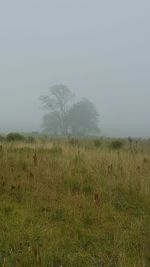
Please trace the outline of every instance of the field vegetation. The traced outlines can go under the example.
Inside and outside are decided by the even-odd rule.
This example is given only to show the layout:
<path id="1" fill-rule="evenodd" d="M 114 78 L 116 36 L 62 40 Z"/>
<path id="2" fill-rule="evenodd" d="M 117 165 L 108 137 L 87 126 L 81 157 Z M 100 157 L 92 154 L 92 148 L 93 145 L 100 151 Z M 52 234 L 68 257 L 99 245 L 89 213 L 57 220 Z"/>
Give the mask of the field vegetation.
<path id="1" fill-rule="evenodd" d="M 0 266 L 7 267 L 25 267 L 29 266 L 42 267 L 139 267 L 150 267 L 150 140 L 122 140 L 100 139 L 80 140 L 71 138 L 62 140 L 43 138 L 36 139 L 32 137 L 20 138 L 16 139 L 9 135 L 9 137 L 1 137 L 0 154 Z"/>

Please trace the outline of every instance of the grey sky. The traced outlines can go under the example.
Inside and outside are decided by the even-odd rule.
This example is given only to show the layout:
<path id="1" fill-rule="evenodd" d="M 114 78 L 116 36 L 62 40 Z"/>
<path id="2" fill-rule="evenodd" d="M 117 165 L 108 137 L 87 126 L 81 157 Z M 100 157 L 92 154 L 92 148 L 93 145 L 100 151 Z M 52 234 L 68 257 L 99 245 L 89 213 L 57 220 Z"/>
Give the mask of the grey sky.
<path id="1" fill-rule="evenodd" d="M 100 114 L 100 123 L 102 134 L 112 136 L 150 136 L 150 77 L 149 73 L 150 67 L 150 0 L 144 0 L 42 0 L 0 0 L 0 122 L 1 132 L 10 131 L 27 131 L 40 129 L 42 114 L 38 97 L 42 94 L 46 94 L 48 86 L 58 83 L 63 83 L 68 85 L 75 93 L 77 97 L 86 97 L 94 102 Z"/>

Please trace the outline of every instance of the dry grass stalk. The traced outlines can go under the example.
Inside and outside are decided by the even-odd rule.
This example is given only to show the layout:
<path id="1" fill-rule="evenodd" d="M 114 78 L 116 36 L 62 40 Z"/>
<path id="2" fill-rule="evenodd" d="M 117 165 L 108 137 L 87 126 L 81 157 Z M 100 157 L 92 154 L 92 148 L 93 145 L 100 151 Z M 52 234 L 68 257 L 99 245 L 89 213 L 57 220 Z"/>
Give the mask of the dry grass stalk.
<path id="1" fill-rule="evenodd" d="M 35 152 L 33 156 L 34 167 L 35 166 L 37 166 L 38 162 L 38 160 L 36 152 Z"/>
<path id="2" fill-rule="evenodd" d="M 40 267 L 41 266 L 41 262 L 40 249 L 39 245 L 37 244 L 34 248 L 35 261 L 35 265 L 36 267 Z"/>
<path id="3" fill-rule="evenodd" d="M 2 267 L 6 267 L 6 259 L 5 257 L 3 263 Z"/>

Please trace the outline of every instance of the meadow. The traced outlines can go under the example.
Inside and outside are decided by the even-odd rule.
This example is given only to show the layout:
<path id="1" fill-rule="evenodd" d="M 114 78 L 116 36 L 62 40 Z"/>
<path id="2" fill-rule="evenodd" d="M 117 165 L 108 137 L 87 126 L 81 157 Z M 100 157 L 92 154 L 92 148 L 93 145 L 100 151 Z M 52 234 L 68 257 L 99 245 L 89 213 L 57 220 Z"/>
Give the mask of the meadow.
<path id="1" fill-rule="evenodd" d="M 0 266 L 5 267 L 91 267 L 150 267 L 150 140 L 128 140 L 114 141 L 109 139 L 93 140 L 78 140 L 74 139 L 58 140 L 40 138 L 35 140 L 1 141 L 0 150 Z"/>

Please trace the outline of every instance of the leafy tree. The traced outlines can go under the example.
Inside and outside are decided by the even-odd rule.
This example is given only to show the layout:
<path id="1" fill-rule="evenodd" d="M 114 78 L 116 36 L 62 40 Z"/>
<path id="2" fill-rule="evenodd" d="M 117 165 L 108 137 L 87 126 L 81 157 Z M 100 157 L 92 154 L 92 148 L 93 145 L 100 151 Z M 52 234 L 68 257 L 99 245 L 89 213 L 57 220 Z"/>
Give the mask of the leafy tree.
<path id="1" fill-rule="evenodd" d="M 83 136 L 88 135 L 96 135 L 99 133 L 98 122 L 98 114 L 95 107 L 93 103 L 86 99 L 82 99 L 82 100 L 74 104 L 70 109 L 69 113 L 69 117 L 68 119 L 72 134 L 76 136 L 81 135 Z"/>
<path id="2" fill-rule="evenodd" d="M 43 122 L 43 127 L 44 131 L 50 134 L 55 135 L 66 135 L 68 131 L 68 127 L 67 120 L 70 102 L 73 96 L 72 92 L 69 90 L 67 86 L 60 84 L 59 85 L 55 85 L 49 88 L 49 95 L 45 95 L 40 98 L 43 103 L 43 107 L 49 111 L 44 117 Z"/>

